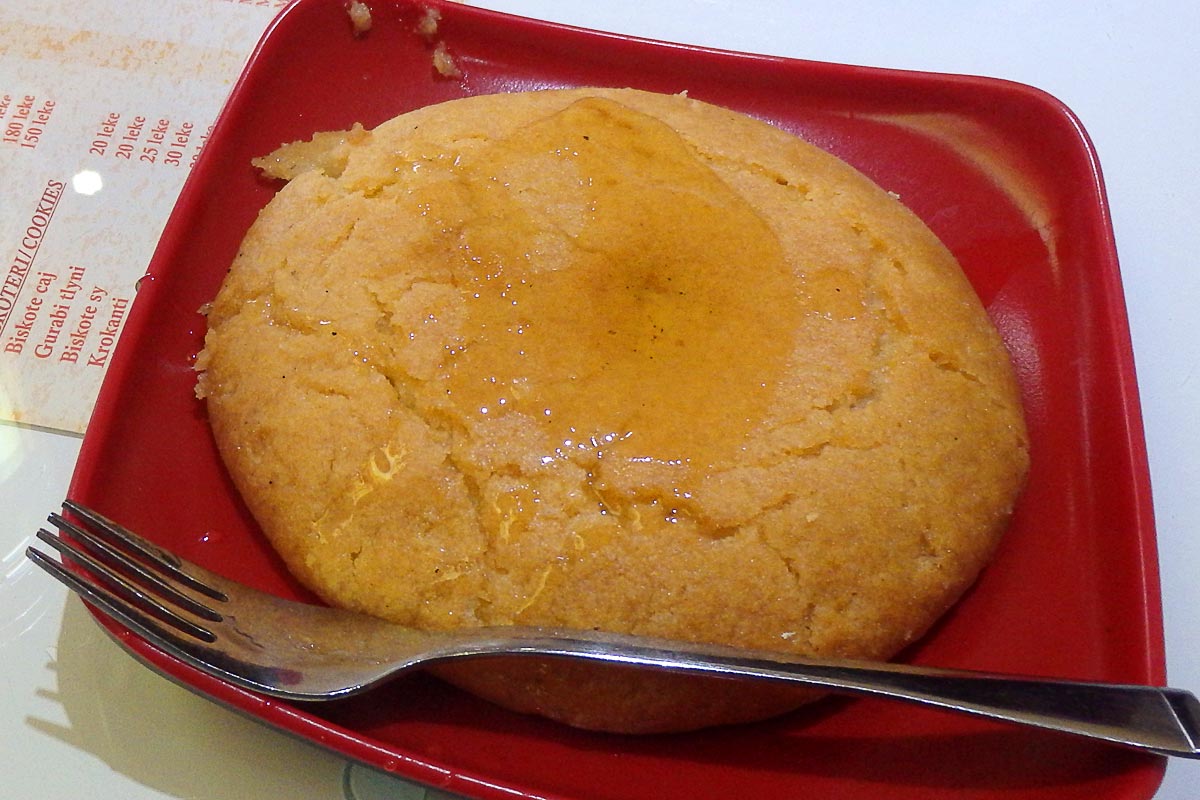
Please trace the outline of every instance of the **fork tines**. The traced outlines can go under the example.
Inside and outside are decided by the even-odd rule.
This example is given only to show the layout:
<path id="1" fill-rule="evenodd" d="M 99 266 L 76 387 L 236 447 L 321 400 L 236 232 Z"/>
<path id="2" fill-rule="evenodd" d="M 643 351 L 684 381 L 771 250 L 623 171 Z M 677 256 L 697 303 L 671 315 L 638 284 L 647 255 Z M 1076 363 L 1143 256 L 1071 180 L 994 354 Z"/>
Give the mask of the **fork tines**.
<path id="1" fill-rule="evenodd" d="M 30 546 L 25 554 L 38 565 L 72 590 L 136 630 L 149 628 L 156 635 L 169 635 L 158 622 L 167 625 L 178 632 L 207 643 L 213 643 L 217 638 L 202 622 L 220 622 L 223 616 L 208 604 L 213 601 L 222 602 L 227 599 L 224 594 L 185 572 L 177 558 L 89 508 L 69 500 L 62 505 L 75 521 L 56 513 L 49 514 L 48 521 L 59 530 L 58 536 L 43 528 L 36 533 L 37 538 L 59 552 L 63 559 L 62 564 Z M 69 561 L 81 570 L 71 569 L 65 565 Z M 203 597 L 195 597 L 184 588 Z"/>

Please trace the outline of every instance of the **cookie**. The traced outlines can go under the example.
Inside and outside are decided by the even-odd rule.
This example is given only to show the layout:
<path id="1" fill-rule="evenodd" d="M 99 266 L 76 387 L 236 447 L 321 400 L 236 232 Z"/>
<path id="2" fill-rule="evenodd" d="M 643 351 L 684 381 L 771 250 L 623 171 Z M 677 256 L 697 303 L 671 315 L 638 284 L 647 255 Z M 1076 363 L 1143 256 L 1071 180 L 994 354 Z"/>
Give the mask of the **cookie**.
<path id="1" fill-rule="evenodd" d="M 198 386 L 229 473 L 264 532 L 298 579 L 329 603 L 426 629 L 518 625 L 603 629 L 820 656 L 887 659 L 923 634 L 970 586 L 993 553 L 1025 479 L 1028 451 L 1018 387 L 1004 345 L 953 256 L 900 201 L 842 161 L 766 123 L 685 96 L 604 88 L 476 96 L 408 112 L 376 128 L 321 134 L 256 162 L 285 184 L 252 226 L 209 314 Z M 676 730 L 769 716 L 805 701 L 809 693 L 518 658 L 446 667 L 442 676 L 498 703 L 590 728 L 624 731 Z"/>

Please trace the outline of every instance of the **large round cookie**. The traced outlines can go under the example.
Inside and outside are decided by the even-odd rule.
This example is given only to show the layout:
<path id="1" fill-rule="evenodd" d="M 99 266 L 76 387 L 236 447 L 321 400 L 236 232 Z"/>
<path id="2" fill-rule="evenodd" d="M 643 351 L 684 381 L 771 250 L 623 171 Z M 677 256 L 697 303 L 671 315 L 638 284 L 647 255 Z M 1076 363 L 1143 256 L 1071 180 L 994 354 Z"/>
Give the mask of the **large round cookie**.
<path id="1" fill-rule="evenodd" d="M 217 442 L 239 491 L 293 574 L 328 602 L 426 628 L 514 624 L 598 628 L 828 656 L 887 658 L 924 633 L 972 582 L 993 552 L 1024 478 L 1027 450 L 1018 393 L 1005 349 L 954 259 L 925 226 L 892 196 L 834 157 L 761 122 L 685 97 L 621 90 L 583 89 L 474 97 L 407 113 L 369 132 L 360 128 L 284 148 L 258 165 L 287 183 L 254 224 L 211 310 L 199 381 Z M 759 717 L 795 706 L 801 694 L 544 662 L 468 663 L 442 675 L 500 703 L 590 728 L 664 731 Z"/>

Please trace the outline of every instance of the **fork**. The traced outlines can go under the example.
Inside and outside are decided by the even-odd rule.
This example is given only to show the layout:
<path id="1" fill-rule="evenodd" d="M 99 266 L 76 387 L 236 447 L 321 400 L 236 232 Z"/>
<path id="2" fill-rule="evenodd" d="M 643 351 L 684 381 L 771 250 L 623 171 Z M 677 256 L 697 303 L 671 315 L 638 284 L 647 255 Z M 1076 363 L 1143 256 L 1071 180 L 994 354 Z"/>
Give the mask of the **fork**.
<path id="1" fill-rule="evenodd" d="M 100 610 L 163 651 L 201 671 L 257 693 L 295 701 L 333 700 L 364 692 L 405 671 L 445 660 L 508 655 L 572 658 L 719 677 L 784 682 L 855 695 L 893 699 L 1086 737 L 1161 755 L 1200 758 L 1200 704 L 1194 695 L 1181 689 L 1029 678 L 900 664 L 820 659 L 604 632 L 524 627 L 498 627 L 429 632 L 401 626 L 357 613 L 281 599 L 227 579 L 180 558 L 83 505 L 67 500 L 62 505 L 75 521 L 55 512 L 47 518 L 58 534 L 40 528 L 36 537 L 60 553 L 60 561 L 31 546 L 25 552 L 31 560 Z"/>

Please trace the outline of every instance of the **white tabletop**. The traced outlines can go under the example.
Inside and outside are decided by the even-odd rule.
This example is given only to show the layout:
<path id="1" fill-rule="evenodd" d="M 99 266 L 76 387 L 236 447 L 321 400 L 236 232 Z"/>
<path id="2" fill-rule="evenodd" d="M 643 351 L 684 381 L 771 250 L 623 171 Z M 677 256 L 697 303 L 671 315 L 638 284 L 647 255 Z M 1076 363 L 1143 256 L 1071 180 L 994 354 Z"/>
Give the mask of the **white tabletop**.
<path id="1" fill-rule="evenodd" d="M 992 76 L 1032 84 L 1060 98 L 1079 116 L 1098 149 L 1110 200 L 1133 339 L 1152 478 L 1163 586 L 1169 682 L 1185 689 L 1200 690 L 1200 436 L 1200 226 L 1194 217 L 1200 204 L 1200 53 L 1200 4 L 1185 0 L 1148 3 L 1133 0 L 979 3 L 928 0 L 918 3 L 848 0 L 829 4 L 788 0 L 487 0 L 476 4 L 533 17 L 658 39 L 834 62 Z M 0 795 L 16 798 L 166 798 L 310 800 L 445 797 L 382 776 L 218 708 L 140 667 L 102 634 L 79 602 L 28 565 L 21 553 L 46 514 L 62 500 L 81 440 L 74 436 L 0 423 L 0 675 L 0 734 L 4 756 Z M 1191 800 L 1200 784 L 1200 761 L 1171 762 L 1159 800 Z M 0 13 L 0 54 L 24 29 L 4 8 Z M 121 30 L 123 4 L 112 0 L 111 29 Z M 11 79 L 0 71 L 0 94 Z M 265 26 L 268 15 L 245 23 Z"/>

